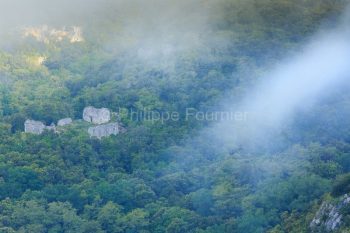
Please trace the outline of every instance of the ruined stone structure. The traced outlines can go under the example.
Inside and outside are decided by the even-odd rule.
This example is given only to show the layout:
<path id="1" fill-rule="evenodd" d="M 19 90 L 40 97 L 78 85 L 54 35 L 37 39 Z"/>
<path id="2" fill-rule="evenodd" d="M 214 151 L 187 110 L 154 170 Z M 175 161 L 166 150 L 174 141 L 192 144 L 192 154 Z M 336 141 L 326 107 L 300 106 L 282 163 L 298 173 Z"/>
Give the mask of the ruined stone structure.
<path id="1" fill-rule="evenodd" d="M 50 126 L 46 126 L 45 129 L 45 130 L 52 131 L 56 133 L 57 132 L 56 127 L 56 126 L 53 122 Z"/>
<path id="2" fill-rule="evenodd" d="M 101 124 L 108 123 L 111 119 L 111 113 L 109 109 L 105 108 L 98 109 L 91 106 L 87 107 L 86 107 L 83 112 L 83 120 L 95 124 Z"/>
<path id="3" fill-rule="evenodd" d="M 25 132 L 27 133 L 38 134 L 38 135 L 43 133 L 45 129 L 46 126 L 41 122 L 40 121 L 26 120 L 24 124 L 25 128 Z"/>
<path id="4" fill-rule="evenodd" d="M 88 128 L 88 132 L 90 136 L 91 137 L 95 137 L 99 139 L 113 135 L 116 135 L 120 133 L 121 132 L 120 127 L 118 123 L 110 123 L 108 124 L 100 125 Z"/>
<path id="5" fill-rule="evenodd" d="M 60 119 L 57 124 L 57 126 L 61 127 L 72 124 L 72 122 L 73 122 L 71 118 L 63 118 L 65 119 Z"/>
<path id="6" fill-rule="evenodd" d="M 25 131 L 26 133 L 30 133 L 39 135 L 43 133 L 46 130 L 52 131 L 56 132 L 56 126 L 53 124 L 52 124 L 49 126 L 45 126 L 45 124 L 43 122 L 31 120 L 26 120 L 24 125 L 25 127 Z"/>
<path id="7" fill-rule="evenodd" d="M 85 108 L 83 114 L 83 119 L 88 122 L 95 124 L 96 126 L 89 127 L 88 130 L 90 137 L 95 137 L 99 139 L 113 135 L 117 135 L 117 134 L 126 132 L 126 129 L 121 126 L 118 122 L 108 123 L 111 119 L 111 113 L 109 109 L 105 108 L 98 109 L 90 106 Z M 30 120 L 26 120 L 25 125 L 25 133 L 42 134 L 45 130 L 49 130 L 58 133 L 57 129 L 54 123 L 49 126 L 45 126 L 45 124 L 39 121 Z M 70 118 L 65 118 L 59 120 L 57 124 L 58 127 L 63 127 L 72 124 L 73 120 Z M 58 128 L 59 130 L 62 128 Z"/>

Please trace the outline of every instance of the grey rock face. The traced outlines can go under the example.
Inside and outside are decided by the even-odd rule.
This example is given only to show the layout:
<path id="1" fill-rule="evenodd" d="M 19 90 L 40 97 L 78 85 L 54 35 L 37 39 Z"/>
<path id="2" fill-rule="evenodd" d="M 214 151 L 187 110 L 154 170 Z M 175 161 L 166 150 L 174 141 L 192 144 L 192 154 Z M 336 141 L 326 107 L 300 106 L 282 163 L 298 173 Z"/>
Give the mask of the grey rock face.
<path id="1" fill-rule="evenodd" d="M 116 135 L 120 133 L 121 131 L 120 127 L 118 123 L 108 123 L 110 124 L 98 125 L 100 126 L 90 127 L 88 130 L 88 134 L 89 132 L 90 137 L 95 137 L 99 139 L 113 135 Z"/>
<path id="2" fill-rule="evenodd" d="M 90 122 L 94 124 L 101 124 L 108 123 L 111 119 L 111 114 L 109 109 L 105 108 L 98 109 L 90 106 L 88 107 L 86 107 L 83 112 L 83 120 Z"/>
<path id="3" fill-rule="evenodd" d="M 39 135 L 43 133 L 46 130 L 52 131 L 56 132 L 56 126 L 53 124 L 52 124 L 49 126 L 45 126 L 43 122 L 31 120 L 26 120 L 24 124 L 26 133 L 30 133 Z"/>
<path id="4" fill-rule="evenodd" d="M 70 125 L 72 123 L 72 119 L 70 118 L 63 118 L 65 119 L 60 119 L 57 124 L 57 126 L 63 127 L 62 126 Z"/>
<path id="5" fill-rule="evenodd" d="M 42 122 L 38 121 L 30 120 L 26 120 L 24 124 L 25 128 L 25 132 L 28 133 L 36 134 L 38 135 L 43 133 L 46 127 Z"/>
<path id="6" fill-rule="evenodd" d="M 345 195 L 339 203 L 335 205 L 325 202 L 323 202 L 320 208 L 317 212 L 315 216 L 310 224 L 310 228 L 312 232 L 332 232 L 336 230 L 340 225 L 343 217 L 341 213 L 342 208 L 346 207 L 350 202 L 350 197 L 347 195 Z"/>

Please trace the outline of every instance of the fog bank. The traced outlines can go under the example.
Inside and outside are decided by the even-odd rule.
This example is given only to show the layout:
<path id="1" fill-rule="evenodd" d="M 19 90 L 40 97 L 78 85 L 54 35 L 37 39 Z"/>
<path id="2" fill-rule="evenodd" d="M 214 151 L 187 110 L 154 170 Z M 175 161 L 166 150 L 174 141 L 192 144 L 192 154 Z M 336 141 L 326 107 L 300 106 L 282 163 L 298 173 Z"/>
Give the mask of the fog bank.
<path id="1" fill-rule="evenodd" d="M 229 103 L 227 109 L 230 111 L 241 111 L 248 112 L 248 117 L 246 121 L 224 121 L 214 126 L 211 130 L 218 139 L 230 147 L 241 147 L 277 143 L 279 135 L 285 127 L 292 123 L 294 118 L 300 110 L 304 110 L 310 108 L 322 97 L 324 92 L 337 88 L 344 82 L 348 81 L 350 77 L 350 37 L 348 19 L 348 13 L 337 29 L 324 30 L 310 39 L 309 43 L 304 46 L 292 57 L 288 57 L 278 64 L 264 76 L 259 79 L 259 83 L 249 93 L 241 103 L 235 104 L 234 108 Z"/>

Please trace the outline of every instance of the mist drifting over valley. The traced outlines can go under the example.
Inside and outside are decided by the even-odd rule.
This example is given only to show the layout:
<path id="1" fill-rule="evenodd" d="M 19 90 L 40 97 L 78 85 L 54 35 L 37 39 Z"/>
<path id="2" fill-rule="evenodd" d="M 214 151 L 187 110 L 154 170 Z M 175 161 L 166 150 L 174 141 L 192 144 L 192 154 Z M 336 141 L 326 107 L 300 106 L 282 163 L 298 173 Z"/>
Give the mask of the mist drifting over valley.
<path id="1" fill-rule="evenodd" d="M 344 12 L 341 20 L 335 28 L 324 28 L 308 39 L 306 43 L 299 48 L 296 52 L 288 57 L 283 58 L 265 73 L 256 86 L 243 99 L 242 103 L 235 103 L 236 108 L 247 113 L 249 117 L 245 120 L 240 122 L 229 122 L 225 121 L 220 123 L 214 127 L 222 140 L 227 140 L 228 144 L 242 145 L 252 143 L 260 143 L 260 145 L 272 140 L 291 123 L 303 109 L 312 109 L 313 105 L 319 103 L 319 100 L 330 92 L 338 89 L 348 82 L 350 70 L 349 57 L 350 54 L 348 12 Z M 228 107 L 229 111 L 235 111 L 233 108 Z"/>

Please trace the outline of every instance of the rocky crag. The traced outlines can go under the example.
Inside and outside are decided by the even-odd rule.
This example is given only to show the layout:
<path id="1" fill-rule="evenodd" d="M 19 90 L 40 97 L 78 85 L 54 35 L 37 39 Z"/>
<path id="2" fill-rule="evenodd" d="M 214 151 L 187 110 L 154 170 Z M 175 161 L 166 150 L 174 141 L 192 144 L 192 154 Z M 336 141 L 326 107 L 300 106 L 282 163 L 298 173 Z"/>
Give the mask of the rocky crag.
<path id="1" fill-rule="evenodd" d="M 334 232 L 338 230 L 342 223 L 343 216 L 342 214 L 342 210 L 349 206 L 350 201 L 350 197 L 346 193 L 341 199 L 338 203 L 334 204 L 324 201 L 310 224 L 311 233 L 312 232 Z"/>

